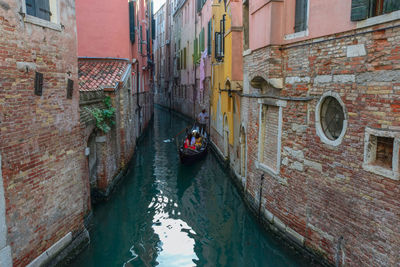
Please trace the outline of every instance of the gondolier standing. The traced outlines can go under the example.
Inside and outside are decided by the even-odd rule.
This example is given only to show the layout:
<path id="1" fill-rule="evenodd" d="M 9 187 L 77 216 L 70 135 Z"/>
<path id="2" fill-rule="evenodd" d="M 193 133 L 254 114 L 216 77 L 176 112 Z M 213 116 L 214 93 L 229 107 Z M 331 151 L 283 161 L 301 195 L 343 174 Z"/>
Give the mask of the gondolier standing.
<path id="1" fill-rule="evenodd" d="M 199 114 L 197 117 L 197 120 L 199 124 L 200 128 L 200 133 L 204 133 L 203 134 L 207 131 L 207 126 L 206 128 L 207 122 L 207 121 L 209 118 L 209 116 L 205 109 L 203 109 Z"/>

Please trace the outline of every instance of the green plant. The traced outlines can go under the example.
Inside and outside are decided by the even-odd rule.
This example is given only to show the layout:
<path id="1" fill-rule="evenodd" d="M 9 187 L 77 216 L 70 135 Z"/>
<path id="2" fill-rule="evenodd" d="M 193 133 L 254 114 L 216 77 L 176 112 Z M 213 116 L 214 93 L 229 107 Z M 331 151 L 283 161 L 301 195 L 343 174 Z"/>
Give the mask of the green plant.
<path id="1" fill-rule="evenodd" d="M 110 131 L 112 126 L 115 125 L 114 116 L 115 118 L 115 109 L 113 106 L 112 108 L 111 99 L 108 95 L 107 97 L 105 97 L 103 101 L 106 108 L 101 109 L 96 107 L 95 108 L 91 108 L 85 107 L 86 110 L 90 112 L 95 119 L 96 121 L 96 127 L 102 131 L 102 132 L 106 133 Z"/>

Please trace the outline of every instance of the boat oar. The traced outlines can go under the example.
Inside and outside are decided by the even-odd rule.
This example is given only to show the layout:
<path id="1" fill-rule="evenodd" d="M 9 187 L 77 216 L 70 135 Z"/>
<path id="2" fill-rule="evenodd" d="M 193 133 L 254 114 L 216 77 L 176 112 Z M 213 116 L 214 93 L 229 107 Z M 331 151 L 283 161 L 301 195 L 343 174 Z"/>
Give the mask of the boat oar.
<path id="1" fill-rule="evenodd" d="M 186 127 L 183 129 L 175 136 L 173 138 L 164 140 L 165 144 L 166 143 L 172 142 L 175 138 L 176 140 L 176 137 L 180 135 L 181 134 L 183 134 L 181 133 L 189 128 L 187 127 Z"/>

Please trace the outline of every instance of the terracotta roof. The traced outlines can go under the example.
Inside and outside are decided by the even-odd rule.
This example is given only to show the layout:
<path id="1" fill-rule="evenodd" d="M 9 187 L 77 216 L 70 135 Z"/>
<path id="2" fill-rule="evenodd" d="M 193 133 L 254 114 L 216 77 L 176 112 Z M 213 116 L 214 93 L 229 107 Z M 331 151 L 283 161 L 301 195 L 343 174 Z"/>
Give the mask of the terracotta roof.
<path id="1" fill-rule="evenodd" d="M 79 73 L 79 91 L 93 91 L 102 90 L 104 87 L 109 88 L 114 88 L 117 82 L 120 82 L 122 77 L 126 71 L 129 65 L 129 62 L 125 60 L 111 59 L 78 59 Z"/>

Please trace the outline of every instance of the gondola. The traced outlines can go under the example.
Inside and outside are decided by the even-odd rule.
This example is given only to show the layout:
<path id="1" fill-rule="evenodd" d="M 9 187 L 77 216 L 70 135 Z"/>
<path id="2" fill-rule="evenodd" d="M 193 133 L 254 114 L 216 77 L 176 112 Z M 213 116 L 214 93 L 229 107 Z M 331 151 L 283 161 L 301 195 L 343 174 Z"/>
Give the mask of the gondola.
<path id="1" fill-rule="evenodd" d="M 182 141 L 178 149 L 179 151 L 180 160 L 182 164 L 190 164 L 196 162 L 197 162 L 202 159 L 206 156 L 208 147 L 209 141 L 208 137 L 206 133 L 202 134 L 201 133 L 202 139 L 202 146 L 198 149 L 184 148 L 184 141 Z"/>

